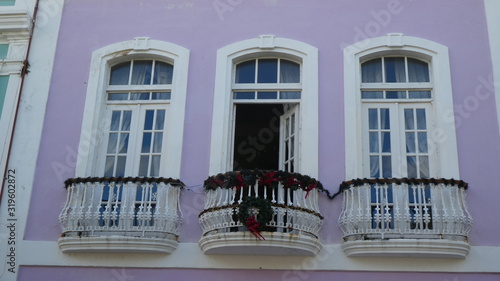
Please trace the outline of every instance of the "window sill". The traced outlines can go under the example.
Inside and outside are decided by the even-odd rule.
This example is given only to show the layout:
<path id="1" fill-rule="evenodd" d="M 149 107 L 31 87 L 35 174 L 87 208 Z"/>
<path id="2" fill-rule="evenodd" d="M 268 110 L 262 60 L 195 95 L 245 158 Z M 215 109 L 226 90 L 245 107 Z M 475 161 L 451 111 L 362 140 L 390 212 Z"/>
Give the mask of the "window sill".
<path id="1" fill-rule="evenodd" d="M 387 239 L 383 240 L 379 239 L 373 240 L 363 240 L 347 241 L 342 244 L 342 248 L 345 254 L 349 257 L 408 257 L 431 258 L 465 258 L 468 254 L 470 250 L 470 246 L 468 242 L 464 241 L 459 241 L 448 239 Z"/>

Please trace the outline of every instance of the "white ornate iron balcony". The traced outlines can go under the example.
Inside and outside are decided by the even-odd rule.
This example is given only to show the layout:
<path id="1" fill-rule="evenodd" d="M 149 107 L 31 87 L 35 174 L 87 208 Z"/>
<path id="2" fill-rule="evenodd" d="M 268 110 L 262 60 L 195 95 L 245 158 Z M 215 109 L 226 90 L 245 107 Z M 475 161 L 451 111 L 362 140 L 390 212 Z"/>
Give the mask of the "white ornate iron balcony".
<path id="1" fill-rule="evenodd" d="M 176 249 L 180 223 L 179 210 L 179 202 L 180 190 L 183 184 L 178 180 L 159 178 L 76 178 L 65 181 L 68 192 L 66 203 L 59 217 L 59 221 L 63 232 L 58 242 L 62 252 L 143 252 L 170 253 Z"/>
<path id="2" fill-rule="evenodd" d="M 361 179 L 343 182 L 341 186 L 343 190 L 343 208 L 340 216 L 339 223 L 344 233 L 343 251 L 349 256 L 425 256 L 463 258 L 468 254 L 470 247 L 467 241 L 467 237 L 472 225 L 472 219 L 466 207 L 466 195 L 467 183 L 462 181 L 441 179 L 393 179 Z"/>
<path id="3" fill-rule="evenodd" d="M 320 214 L 318 203 L 318 194 L 322 187 L 320 183 L 314 179 L 298 174 L 269 171 L 257 171 L 230 172 L 211 177 L 205 182 L 206 195 L 204 211 L 198 216 L 204 234 L 198 243 L 205 254 L 249 254 L 272 255 L 316 255 L 321 248 L 318 233 L 321 227 L 323 218 Z M 261 205 L 269 207 L 268 221 L 257 231 L 251 231 L 248 222 L 241 221 L 242 217 L 254 216 L 256 221 L 262 220 L 265 208 Z M 239 210 L 247 210 L 247 215 L 241 214 Z M 260 201 L 260 206 L 254 203 Z"/>

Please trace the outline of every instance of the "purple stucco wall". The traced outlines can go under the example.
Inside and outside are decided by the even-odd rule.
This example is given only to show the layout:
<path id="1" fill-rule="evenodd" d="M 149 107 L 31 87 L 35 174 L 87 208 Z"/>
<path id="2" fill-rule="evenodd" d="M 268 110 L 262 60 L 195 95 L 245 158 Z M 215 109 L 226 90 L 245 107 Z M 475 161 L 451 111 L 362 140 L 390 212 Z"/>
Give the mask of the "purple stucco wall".
<path id="1" fill-rule="evenodd" d="M 175 5 L 156 0 L 147 1 L 127 0 L 72 0 L 65 5 L 37 167 L 25 240 L 56 240 L 61 234 L 57 218 L 66 197 L 63 181 L 73 176 L 83 114 L 91 54 L 95 50 L 110 44 L 143 36 L 178 44 L 190 50 L 190 57 L 181 180 L 189 187 L 182 193 L 182 204 L 185 218 L 180 239 L 186 242 L 197 242 L 202 233 L 197 220 L 203 198 L 202 184 L 208 173 L 216 51 L 220 48 L 232 43 L 266 34 L 303 41 L 319 49 L 319 179 L 333 193 L 344 179 L 343 48 L 365 38 L 382 36 L 388 33 L 397 32 L 434 41 L 449 47 L 454 103 L 463 110 L 457 114 L 457 132 L 461 178 L 470 183 L 468 202 L 475 224 L 470 236 L 471 245 L 500 245 L 500 225 L 491 221 L 500 211 L 500 205 L 496 201 L 500 196 L 500 190 L 494 181 L 500 166 L 500 142 L 493 93 L 489 84 L 481 89 L 484 99 L 478 99 L 473 93 L 492 74 L 483 4 L 476 0 L 419 0 L 372 0 L 363 2 L 347 0 L 326 1 L 322 0 L 286 0 L 220 1 L 235 3 L 229 10 L 218 14 L 213 1 L 187 0 L 167 1 Z M 322 239 L 339 244 L 342 234 L 336 222 L 340 212 L 341 198 L 330 201 L 325 197 L 320 202 L 325 221 L 322 231 Z M 63 280 L 51 276 L 51 269 L 43 269 L 48 277 L 37 280 Z M 319 280 L 327 279 L 328 273 L 316 273 Z M 363 280 L 344 275 L 337 280 Z M 21 270 L 22 275 L 29 276 L 33 268 Z M 203 275 L 203 270 L 192 273 Z M 219 273 L 210 271 L 214 278 Z M 452 276 L 435 279 L 443 280 Z M 109 280 L 100 278 L 91 280 Z"/>
<path id="2" fill-rule="evenodd" d="M 188 271 L 180 269 L 136 269 L 114 268 L 76 268 L 22 267 L 19 274 L 19 280 L 27 281 L 34 280 L 42 280 L 61 281 L 71 280 L 75 281 L 86 280 L 99 281 L 122 280 L 127 280 L 131 281 L 138 280 L 158 281 L 163 280 L 233 280 L 244 281 L 267 280 L 300 281 L 300 280 L 331 281 L 357 281 L 361 280 L 380 281 L 402 280 L 401 273 L 361 272 L 313 272 L 299 271 L 247 270 L 190 270 Z M 413 273 L 404 275 L 404 280 L 409 281 L 418 281 L 422 280 L 431 281 L 450 281 L 467 280 L 498 281 L 499 275 L 493 274 L 463 274 L 459 275 L 451 273 Z"/>

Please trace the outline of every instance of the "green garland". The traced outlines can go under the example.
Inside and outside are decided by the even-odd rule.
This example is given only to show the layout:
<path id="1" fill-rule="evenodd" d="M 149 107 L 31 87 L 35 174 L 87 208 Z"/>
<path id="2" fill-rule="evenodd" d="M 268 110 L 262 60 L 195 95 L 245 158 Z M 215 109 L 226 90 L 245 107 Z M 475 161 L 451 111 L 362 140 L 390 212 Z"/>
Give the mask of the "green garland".
<path id="1" fill-rule="evenodd" d="M 204 182 L 204 186 L 205 190 L 214 190 L 218 188 L 234 188 L 239 189 L 248 186 L 252 186 L 257 183 L 261 186 L 264 186 L 272 188 L 277 188 L 279 183 L 285 188 L 294 190 L 301 189 L 307 191 L 315 189 L 325 192 L 325 190 L 319 181 L 306 175 L 302 175 L 298 173 L 292 173 L 283 171 L 261 170 L 242 170 L 240 171 L 234 171 L 223 173 L 208 177 Z"/>
<path id="2" fill-rule="evenodd" d="M 239 208 L 238 215 L 238 219 L 244 226 L 247 221 L 253 215 L 249 214 L 249 208 L 257 208 L 258 210 L 257 222 L 260 224 L 258 230 L 260 230 L 268 224 L 273 218 L 274 212 L 271 206 L 270 202 L 265 199 L 260 198 L 256 197 L 248 197 L 244 199 Z"/>

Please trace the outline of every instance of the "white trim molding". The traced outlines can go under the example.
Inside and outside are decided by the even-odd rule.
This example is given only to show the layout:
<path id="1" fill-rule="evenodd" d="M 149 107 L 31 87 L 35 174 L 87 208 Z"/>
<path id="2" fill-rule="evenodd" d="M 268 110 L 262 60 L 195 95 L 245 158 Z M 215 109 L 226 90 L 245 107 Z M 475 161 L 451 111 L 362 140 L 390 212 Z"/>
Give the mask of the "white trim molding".
<path id="1" fill-rule="evenodd" d="M 167 121 L 169 134 L 166 141 L 166 155 L 168 155 L 166 166 L 161 168 L 160 175 L 175 178 L 180 178 L 181 157 L 182 149 L 185 108 L 187 89 L 187 78 L 189 59 L 189 50 L 172 43 L 150 39 L 146 37 L 139 37 L 134 39 L 109 45 L 93 52 L 90 71 L 79 147 L 77 164 L 75 173 L 77 177 L 92 176 L 96 174 L 95 170 L 99 144 L 104 136 L 99 116 L 103 116 L 105 109 L 106 89 L 109 76 L 110 66 L 117 63 L 137 58 L 160 59 L 165 60 L 174 65 L 173 76 L 169 114 Z"/>
<path id="2" fill-rule="evenodd" d="M 238 62 L 249 59 L 268 56 L 292 59 L 301 63 L 302 69 L 302 98 L 300 102 L 300 115 L 301 134 L 308 137 L 300 139 L 299 149 L 300 153 L 299 166 L 295 169 L 301 173 L 314 177 L 318 177 L 318 51 L 315 47 L 299 41 L 267 35 L 262 35 L 257 38 L 237 42 L 219 49 L 217 53 L 217 58 L 211 140 L 209 174 L 215 174 L 232 170 L 231 164 L 231 128 L 230 123 L 232 111 L 231 86 L 234 65 Z"/>
<path id="3" fill-rule="evenodd" d="M 500 1 L 496 0 L 484 0 L 488 28 L 490 49 L 492 62 L 493 72 L 493 85 L 490 86 L 495 90 L 490 90 L 495 96 L 497 110 L 497 114 L 499 130 L 500 135 L 500 19 L 498 16 L 500 9 Z M 477 93 L 481 86 L 479 86 L 475 89 Z M 481 85 L 486 86 L 488 85 Z"/>

